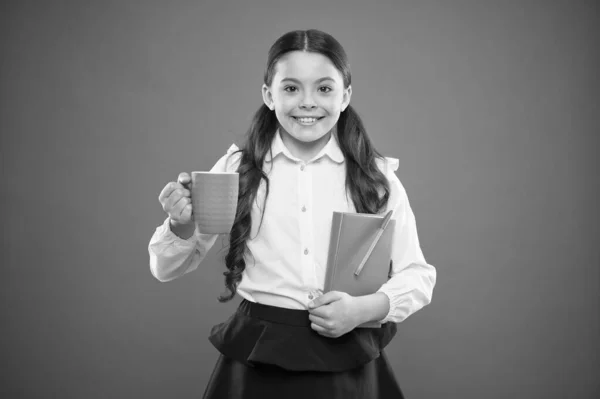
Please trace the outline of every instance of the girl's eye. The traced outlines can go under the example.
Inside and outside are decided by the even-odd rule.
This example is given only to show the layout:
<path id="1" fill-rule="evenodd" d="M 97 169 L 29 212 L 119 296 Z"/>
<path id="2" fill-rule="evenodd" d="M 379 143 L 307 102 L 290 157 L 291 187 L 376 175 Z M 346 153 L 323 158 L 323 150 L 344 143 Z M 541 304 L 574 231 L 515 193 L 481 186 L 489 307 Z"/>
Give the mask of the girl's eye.
<path id="1" fill-rule="evenodd" d="M 323 86 L 318 89 L 321 90 L 326 93 L 330 92 L 332 89 L 332 88 L 327 86 Z"/>
<path id="2" fill-rule="evenodd" d="M 284 89 L 284 91 L 288 92 L 292 92 L 296 90 L 297 88 L 294 86 L 286 86 Z"/>

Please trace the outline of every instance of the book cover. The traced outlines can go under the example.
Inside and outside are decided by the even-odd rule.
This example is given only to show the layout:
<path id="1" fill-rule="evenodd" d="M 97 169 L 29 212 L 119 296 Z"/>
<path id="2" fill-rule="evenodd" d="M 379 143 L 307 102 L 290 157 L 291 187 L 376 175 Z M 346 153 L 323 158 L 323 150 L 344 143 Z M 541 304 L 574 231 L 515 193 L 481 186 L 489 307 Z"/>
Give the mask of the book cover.
<path id="1" fill-rule="evenodd" d="M 335 291 L 345 292 L 353 296 L 359 296 L 373 294 L 389 279 L 391 268 L 391 252 L 392 242 L 395 225 L 395 220 L 391 220 L 378 241 L 359 275 L 355 276 L 354 272 L 363 259 L 383 222 L 384 217 L 380 215 L 355 213 L 335 212 L 333 214 L 331 235 L 325 279 L 324 292 Z M 379 323 L 374 322 L 362 325 L 358 327 L 380 327 Z"/>

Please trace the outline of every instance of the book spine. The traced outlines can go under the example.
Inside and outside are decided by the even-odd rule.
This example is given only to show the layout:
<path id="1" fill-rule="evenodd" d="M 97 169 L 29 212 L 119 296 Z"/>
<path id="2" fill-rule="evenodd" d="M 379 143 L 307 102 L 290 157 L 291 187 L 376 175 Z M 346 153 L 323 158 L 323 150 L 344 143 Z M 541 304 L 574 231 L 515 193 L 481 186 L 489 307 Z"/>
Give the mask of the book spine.
<path id="1" fill-rule="evenodd" d="M 337 258 L 340 238 L 343 215 L 338 212 L 334 212 L 332 220 L 332 227 L 328 257 L 326 275 L 324 287 L 324 292 L 330 291 L 333 283 L 335 274 L 335 270 L 337 267 Z"/>
<path id="2" fill-rule="evenodd" d="M 355 328 L 381 328 L 382 326 L 382 324 L 377 321 L 373 321 L 371 322 L 367 322 L 360 325 Z"/>
<path id="3" fill-rule="evenodd" d="M 342 228 L 343 223 L 344 219 L 344 213 L 340 213 L 339 220 L 339 227 L 338 231 L 336 235 L 337 240 L 336 241 L 335 254 L 331 276 L 331 283 L 329 289 L 330 290 L 334 289 L 333 284 L 336 280 L 336 274 L 338 267 L 339 244 L 341 240 Z"/>

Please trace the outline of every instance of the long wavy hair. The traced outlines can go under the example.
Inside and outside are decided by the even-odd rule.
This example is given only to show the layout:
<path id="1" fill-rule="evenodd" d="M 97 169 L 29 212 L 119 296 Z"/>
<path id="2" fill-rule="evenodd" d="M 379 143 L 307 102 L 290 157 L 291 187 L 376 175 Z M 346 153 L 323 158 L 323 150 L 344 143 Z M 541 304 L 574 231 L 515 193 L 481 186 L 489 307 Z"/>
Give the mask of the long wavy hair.
<path id="1" fill-rule="evenodd" d="M 239 177 L 239 190 L 237 211 L 229 239 L 229 250 L 225 257 L 226 271 L 224 272 L 226 289 L 230 292 L 218 298 L 220 302 L 226 302 L 234 297 L 246 266 L 245 256 L 248 252 L 247 241 L 250 237 L 251 225 L 251 210 L 262 180 L 266 183 L 265 205 L 269 190 L 269 178 L 263 170 L 263 163 L 279 126 L 275 113 L 263 104 L 256 112 L 246 134 L 246 142 L 240 147 L 241 157 L 238 169 Z M 340 147 L 346 161 L 346 188 L 357 212 L 375 214 L 386 208 L 390 192 L 387 180 L 376 164 L 376 158 L 382 158 L 381 154 L 373 147 L 359 116 L 352 107 L 348 106 L 340 115 L 337 125 L 337 135 Z M 301 51 L 319 53 L 328 57 L 343 77 L 344 88 L 348 88 L 351 83 L 351 73 L 346 53 L 340 43 L 330 35 L 318 30 L 299 30 L 286 33 L 278 39 L 269 50 L 266 70 L 264 74 L 264 84 L 271 86 L 277 62 L 285 54 L 292 51 Z"/>

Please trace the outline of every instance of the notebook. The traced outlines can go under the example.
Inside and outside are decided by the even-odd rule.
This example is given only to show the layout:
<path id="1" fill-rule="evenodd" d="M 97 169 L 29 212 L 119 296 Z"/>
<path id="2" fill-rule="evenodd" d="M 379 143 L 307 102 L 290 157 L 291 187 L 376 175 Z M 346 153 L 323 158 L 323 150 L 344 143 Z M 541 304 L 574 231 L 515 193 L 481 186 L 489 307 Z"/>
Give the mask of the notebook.
<path id="1" fill-rule="evenodd" d="M 361 296 L 375 293 L 389 278 L 391 273 L 391 251 L 395 220 L 390 220 L 358 276 L 355 275 L 355 271 L 363 259 L 383 222 L 384 216 L 372 214 L 333 212 L 332 226 L 325 280 L 324 292 L 335 291 L 345 292 L 353 296 Z M 363 324 L 357 327 L 380 327 L 381 323 L 375 322 Z"/>

